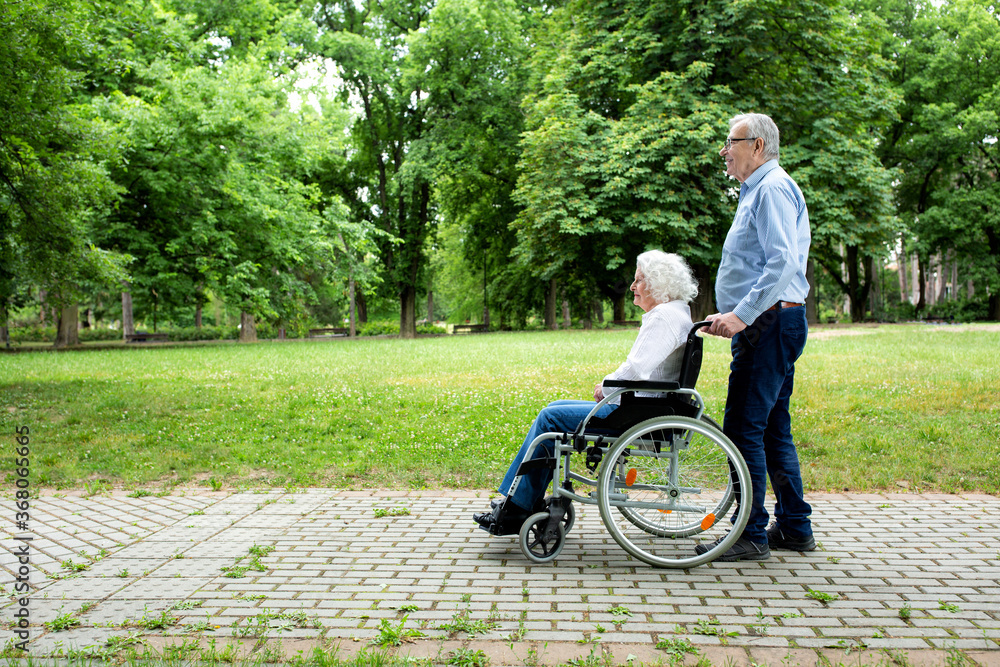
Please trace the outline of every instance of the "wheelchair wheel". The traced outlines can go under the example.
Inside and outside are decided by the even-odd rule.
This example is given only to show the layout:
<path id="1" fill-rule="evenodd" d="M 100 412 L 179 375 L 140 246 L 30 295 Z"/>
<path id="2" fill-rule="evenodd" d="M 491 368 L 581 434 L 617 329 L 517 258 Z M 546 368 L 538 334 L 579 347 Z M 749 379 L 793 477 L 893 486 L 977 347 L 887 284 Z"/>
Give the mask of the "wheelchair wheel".
<path id="1" fill-rule="evenodd" d="M 692 520 L 684 525 L 681 519 L 679 514 L 676 523 L 666 523 L 659 521 L 660 517 L 654 517 L 657 521 L 649 521 L 644 513 L 633 509 L 627 506 L 619 506 L 618 510 L 632 524 L 645 531 L 660 537 L 686 537 L 703 531 L 702 522 L 702 517 L 687 517 Z M 735 490 L 731 479 L 726 493 L 720 495 L 718 505 L 709 514 L 719 517 L 725 516 L 735 499 Z M 721 427 L 710 417 L 703 415 L 701 420 L 721 433 Z M 716 457 L 723 456 L 722 450 L 713 450 L 709 448 L 702 454 Z M 629 471 L 622 469 L 620 473 L 621 480 L 625 481 Z M 650 420 L 654 423 L 659 420 Z"/>
<path id="2" fill-rule="evenodd" d="M 602 520 L 616 542 L 632 556 L 657 567 L 686 568 L 709 562 L 726 551 L 738 539 L 749 516 L 750 503 L 740 503 L 736 515 L 729 521 L 728 513 L 741 488 L 750 489 L 749 473 L 740 453 L 729 439 L 709 422 L 682 417 L 667 416 L 642 422 L 619 437 L 606 453 L 598 473 L 597 500 Z M 700 544 L 709 547 L 705 554 L 696 554 L 694 548 Z"/>
<path id="3" fill-rule="evenodd" d="M 522 526 L 519 536 L 519 545 L 524 555 L 530 560 L 537 563 L 548 563 L 555 559 L 561 551 L 565 542 L 565 520 L 557 525 L 557 535 L 546 538 L 546 531 L 550 516 L 548 512 L 539 512 L 529 517 Z"/>

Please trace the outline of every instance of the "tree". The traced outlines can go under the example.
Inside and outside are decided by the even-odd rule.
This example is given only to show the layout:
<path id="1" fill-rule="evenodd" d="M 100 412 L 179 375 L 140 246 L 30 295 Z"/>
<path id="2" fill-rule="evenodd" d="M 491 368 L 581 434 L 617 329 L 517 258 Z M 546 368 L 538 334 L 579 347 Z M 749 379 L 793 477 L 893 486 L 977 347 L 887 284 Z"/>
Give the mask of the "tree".
<path id="1" fill-rule="evenodd" d="M 869 58 L 874 33 L 867 23 L 850 15 L 837 1 L 756 0 L 735 5 L 721 0 L 590 2 L 576 0 L 553 12 L 536 52 L 532 91 L 524 104 L 529 114 L 517 199 L 525 206 L 517 224 L 520 256 L 550 276 L 563 266 L 610 286 L 624 279 L 633 256 L 648 246 L 659 246 L 686 255 L 700 278 L 702 296 L 711 294 L 710 280 L 734 206 L 718 154 L 728 118 L 743 110 L 770 113 L 782 130 L 782 161 L 806 192 L 819 256 L 832 255 L 842 244 L 866 252 L 888 241 L 894 228 L 888 206 L 889 172 L 872 156 L 880 125 L 892 111 L 893 98 L 884 86 L 881 60 Z"/>
<path id="2" fill-rule="evenodd" d="M 500 310 L 502 324 L 505 312 L 517 310 L 516 303 L 498 297 L 506 292 L 506 266 L 516 238 L 510 228 L 518 210 L 511 196 L 515 185 L 519 135 L 523 129 L 523 116 L 519 109 L 526 72 L 527 42 L 521 10 L 510 0 L 440 0 L 430 13 L 425 30 L 411 36 L 408 45 L 410 56 L 405 75 L 411 89 L 425 91 L 418 104 L 427 120 L 425 133 L 410 146 L 406 171 L 426 171 L 434 184 L 434 198 L 443 221 L 454 225 L 446 242 L 459 254 L 450 264 L 449 283 L 470 280 L 476 287 L 465 293 L 461 319 L 472 316 L 467 304 L 474 301 L 484 323 L 489 320 L 491 306 Z"/>
<path id="3" fill-rule="evenodd" d="M 385 283 L 400 303 L 400 336 L 415 337 L 417 287 L 422 284 L 425 265 L 424 246 L 433 225 L 432 185 L 425 170 L 414 169 L 404 172 L 410 146 L 424 134 L 426 127 L 425 111 L 417 103 L 424 91 L 409 87 L 405 78 L 408 35 L 423 28 L 432 3 L 418 0 L 392 0 L 386 1 L 308 3 L 305 8 L 321 30 L 312 48 L 321 57 L 335 63 L 342 85 L 339 93 L 345 104 L 353 99 L 359 111 L 351 129 L 352 151 L 337 179 L 338 190 L 357 221 L 367 221 L 384 234 L 376 239 L 384 266 Z"/>
<path id="4" fill-rule="evenodd" d="M 0 271 L 0 326 L 6 327 L 7 308 L 33 284 L 41 286 L 64 314 L 63 335 L 55 344 L 73 343 L 76 336 L 75 303 L 80 283 L 89 280 L 110 284 L 123 278 L 126 257 L 106 252 L 94 244 L 96 225 L 115 200 L 118 192 L 105 167 L 116 158 L 118 147 L 106 127 L 79 98 L 82 79 L 76 68 L 95 48 L 86 34 L 86 26 L 112 7 L 99 3 L 79 3 L 72 0 L 29 0 L 4 4 L 0 28 L 0 67 L 6 73 L 0 79 L 0 226 L 3 267 Z"/>
<path id="5" fill-rule="evenodd" d="M 956 0 L 943 4 L 900 1 L 871 3 L 871 8 L 885 18 L 892 29 L 881 49 L 897 61 L 893 80 L 904 100 L 897 120 L 893 123 L 878 153 L 885 165 L 901 169 L 900 183 L 896 189 L 896 205 L 911 234 L 908 245 L 920 256 L 921 274 L 933 255 L 954 251 L 966 267 L 966 277 L 975 280 L 981 294 L 989 290 L 988 317 L 1000 320 L 1000 239 L 997 231 L 998 173 L 1000 169 L 1000 111 L 1000 18 L 993 3 L 975 0 Z"/>
<path id="6" fill-rule="evenodd" d="M 155 323 L 160 312 L 200 306 L 209 290 L 240 307 L 242 314 L 241 339 L 255 340 L 256 324 L 263 318 L 285 324 L 303 318 L 306 306 L 316 300 L 311 279 L 334 264 L 334 247 L 342 218 L 321 214 L 327 203 L 317 188 L 303 182 L 318 151 L 308 143 L 318 140 L 307 119 L 289 110 L 284 72 L 274 61 L 278 35 L 220 52 L 216 45 L 221 33 L 218 27 L 188 26 L 167 14 L 153 13 L 141 16 L 151 29 L 146 35 L 151 44 L 133 45 L 135 55 L 128 80 L 107 80 L 104 111 L 129 141 L 127 160 L 113 174 L 126 193 L 105 231 L 106 243 L 138 258 L 130 289 L 148 309 Z M 148 34 L 170 35 L 182 48 L 180 57 L 160 47 Z M 207 33 L 200 41 L 187 42 L 188 35 Z"/>

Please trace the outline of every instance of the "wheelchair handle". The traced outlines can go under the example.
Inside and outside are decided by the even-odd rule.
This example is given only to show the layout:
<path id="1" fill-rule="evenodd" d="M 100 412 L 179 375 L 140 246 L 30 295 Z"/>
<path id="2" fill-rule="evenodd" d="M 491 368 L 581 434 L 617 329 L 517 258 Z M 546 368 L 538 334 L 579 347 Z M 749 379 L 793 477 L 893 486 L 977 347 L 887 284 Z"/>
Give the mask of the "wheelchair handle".
<path id="1" fill-rule="evenodd" d="M 712 325 L 712 321 L 705 320 L 694 323 L 689 332 L 689 337 L 695 334 L 698 329 Z"/>

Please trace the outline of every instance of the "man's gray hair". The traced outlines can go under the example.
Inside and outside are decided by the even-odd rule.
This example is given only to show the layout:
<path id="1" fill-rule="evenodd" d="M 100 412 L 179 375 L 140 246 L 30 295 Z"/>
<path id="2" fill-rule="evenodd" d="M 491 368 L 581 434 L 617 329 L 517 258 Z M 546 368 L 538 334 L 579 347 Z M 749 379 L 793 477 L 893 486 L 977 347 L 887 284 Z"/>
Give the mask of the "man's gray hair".
<path id="1" fill-rule="evenodd" d="M 676 254 L 664 252 L 660 250 L 650 250 L 639 255 L 637 259 L 637 267 L 646 280 L 648 294 L 658 303 L 664 303 L 673 300 L 677 300 L 689 303 L 697 296 L 698 286 L 691 270 L 683 258 Z"/>
<path id="2" fill-rule="evenodd" d="M 775 160 L 779 155 L 779 131 L 773 120 L 768 115 L 757 113 L 735 115 L 729 122 L 730 129 L 741 124 L 745 125 L 748 137 L 761 138 L 764 142 L 764 157 Z"/>

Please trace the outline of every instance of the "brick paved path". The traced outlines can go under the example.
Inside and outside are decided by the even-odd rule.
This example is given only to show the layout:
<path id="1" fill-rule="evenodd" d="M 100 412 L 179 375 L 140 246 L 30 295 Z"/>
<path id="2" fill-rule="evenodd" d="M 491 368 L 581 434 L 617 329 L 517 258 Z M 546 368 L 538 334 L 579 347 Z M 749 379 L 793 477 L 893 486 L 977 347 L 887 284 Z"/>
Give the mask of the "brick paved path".
<path id="1" fill-rule="evenodd" d="M 491 538 L 471 524 L 471 513 L 486 506 L 485 492 L 351 492 L 317 489 L 291 493 L 189 493 L 167 497 L 45 496 L 31 501 L 29 532 L 15 530 L 13 500 L 5 499 L 0 578 L 6 598 L 0 642 L 15 638 L 17 551 L 27 544 L 30 558 L 30 654 L 39 656 L 80 651 L 93 654 L 140 640 L 158 650 L 182 643 L 280 651 L 288 655 L 320 645 L 335 647 L 346 659 L 387 631 L 419 631 L 424 634 L 395 650 L 443 663 L 456 649 L 484 650 L 493 665 L 556 664 L 608 650 L 615 661 L 669 662 L 672 648 L 688 640 L 715 664 L 816 664 L 820 653 L 835 664 L 907 658 L 910 664 L 951 664 L 960 655 L 982 664 L 1000 664 L 1000 498 L 974 495 L 811 495 L 819 550 L 807 555 L 782 551 L 759 563 L 714 563 L 688 571 L 657 570 L 629 559 L 605 532 L 595 506 L 578 507 L 577 522 L 556 564 L 535 565 L 523 558 L 514 538 Z M 61 632 L 48 629 L 72 618 L 80 623 Z M 806 596 L 811 590 L 837 597 L 826 602 Z"/>

